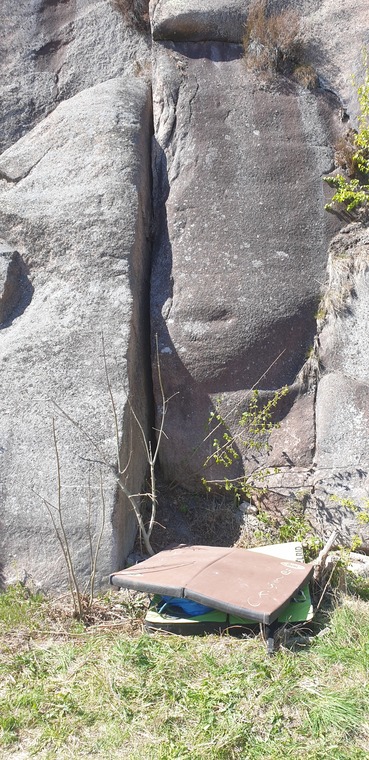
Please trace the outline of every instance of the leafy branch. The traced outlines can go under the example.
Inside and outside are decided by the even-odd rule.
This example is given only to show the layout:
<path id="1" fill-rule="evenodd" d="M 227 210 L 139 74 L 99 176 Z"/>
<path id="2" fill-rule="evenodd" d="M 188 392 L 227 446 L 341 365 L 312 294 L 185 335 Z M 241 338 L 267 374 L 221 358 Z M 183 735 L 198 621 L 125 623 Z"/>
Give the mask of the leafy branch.
<path id="1" fill-rule="evenodd" d="M 226 468 L 231 467 L 240 457 L 238 450 L 243 449 L 243 459 L 250 461 L 259 451 L 270 449 L 269 438 L 272 430 L 279 427 L 279 423 L 274 421 L 274 415 L 278 404 L 288 392 L 288 388 L 285 386 L 275 392 L 272 397 L 262 405 L 260 401 L 260 392 L 256 389 L 251 390 L 251 396 L 248 406 L 242 413 L 238 421 L 238 430 L 232 435 L 226 429 L 221 436 L 214 436 L 212 443 L 213 451 L 206 459 L 204 463 L 205 468 L 213 464 L 220 465 Z M 235 478 L 222 477 L 214 479 L 203 478 L 202 481 L 208 491 L 215 487 L 222 487 L 236 495 L 242 495 L 250 498 L 253 492 L 263 493 L 267 490 L 263 483 L 270 474 L 277 472 L 277 468 L 270 469 L 257 464 L 252 471 Z M 218 404 L 218 409 L 210 414 L 209 425 L 216 424 L 209 436 L 221 428 L 225 428 L 225 418 L 221 415 Z"/>
<path id="2" fill-rule="evenodd" d="M 368 50 L 363 50 L 363 61 L 365 70 L 364 81 L 357 89 L 360 112 L 358 119 L 359 131 L 349 131 L 350 139 L 347 144 L 347 152 L 349 156 L 350 172 L 356 176 L 350 179 L 340 174 L 323 178 L 331 187 L 335 188 L 335 192 L 330 203 L 325 205 L 325 210 L 334 211 L 334 203 L 343 204 L 349 213 L 360 206 L 367 205 L 369 194 L 369 77 Z"/>

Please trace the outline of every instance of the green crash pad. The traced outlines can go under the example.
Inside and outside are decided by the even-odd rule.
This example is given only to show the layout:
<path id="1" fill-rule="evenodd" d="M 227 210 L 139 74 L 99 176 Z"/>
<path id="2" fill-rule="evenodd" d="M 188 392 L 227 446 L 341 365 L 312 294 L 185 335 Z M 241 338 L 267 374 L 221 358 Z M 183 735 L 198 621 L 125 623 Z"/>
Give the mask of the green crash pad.
<path id="1" fill-rule="evenodd" d="M 157 610 L 164 603 L 159 595 L 154 595 L 145 619 L 145 626 L 149 631 L 159 630 L 182 635 L 190 635 L 208 633 L 227 632 L 233 635 L 241 635 L 248 630 L 254 629 L 256 622 L 215 610 L 196 616 L 185 616 L 182 611 L 172 605 L 167 605 L 162 613 Z M 314 613 L 311 601 L 309 586 L 307 585 L 300 591 L 278 618 L 278 624 L 293 624 L 306 622 L 312 619 Z"/>

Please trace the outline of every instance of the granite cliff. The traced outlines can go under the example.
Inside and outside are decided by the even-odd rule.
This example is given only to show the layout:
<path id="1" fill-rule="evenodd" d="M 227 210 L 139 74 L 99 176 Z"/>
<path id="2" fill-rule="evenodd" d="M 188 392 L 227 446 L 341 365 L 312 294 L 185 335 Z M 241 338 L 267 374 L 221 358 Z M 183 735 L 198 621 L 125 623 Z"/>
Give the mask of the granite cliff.
<path id="1" fill-rule="evenodd" d="M 368 488 L 368 230 L 364 221 L 353 222 L 323 210 L 331 191 L 321 178 L 334 169 L 334 144 L 357 121 L 358 104 L 351 76 L 363 76 L 362 48 L 369 45 L 369 22 L 366 0 L 352 4 L 347 0 L 269 0 L 268 13 L 297 12 L 300 25 L 300 64 L 315 75 L 306 82 L 288 69 L 267 74 L 245 64 L 242 39 L 251 3 L 246 0 L 154 0 L 150 3 L 119 0 L 21 0 L 15 11 L 11 0 L 3 0 L 0 12 L 2 22 L 0 172 L 0 275 L 1 413 L 0 417 L 1 565 L 6 579 L 31 574 L 37 583 L 55 588 L 63 585 L 62 559 L 44 503 L 56 504 L 57 480 L 53 423 L 56 433 L 64 518 L 79 574 L 87 576 L 90 559 L 87 525 L 95 536 L 100 531 L 102 489 L 106 513 L 98 566 L 98 583 L 121 564 L 133 545 L 136 526 L 133 512 L 93 445 L 96 440 L 105 460 L 114 463 L 117 440 L 131 493 L 144 491 L 147 461 L 133 410 L 146 433 L 160 423 L 161 401 L 154 348 L 157 335 L 163 385 L 170 400 L 160 458 L 162 477 L 191 489 L 199 489 L 210 441 L 205 439 L 209 415 L 217 406 L 233 431 L 251 388 L 257 383 L 265 400 L 285 384 L 290 389 L 279 409 L 280 428 L 273 431 L 266 463 L 280 470 L 273 477 L 269 507 L 283 511 L 301 491 L 307 512 L 320 531 L 336 523 L 347 540 L 359 531 L 354 514 L 339 501 L 351 497 L 359 507 L 365 506 Z M 106 368 L 115 402 L 116 428 L 109 396 Z M 360 525 L 360 539 L 367 546 L 369 531 Z"/>

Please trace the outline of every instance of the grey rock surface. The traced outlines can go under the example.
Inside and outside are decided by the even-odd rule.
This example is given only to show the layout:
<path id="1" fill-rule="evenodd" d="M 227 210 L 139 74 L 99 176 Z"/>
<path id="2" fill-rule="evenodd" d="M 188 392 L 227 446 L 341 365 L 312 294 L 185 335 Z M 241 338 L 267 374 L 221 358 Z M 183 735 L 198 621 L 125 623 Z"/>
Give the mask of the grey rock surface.
<path id="1" fill-rule="evenodd" d="M 164 39 L 187 41 L 195 41 L 212 40 L 234 42 L 241 42 L 243 36 L 249 2 L 241 2 L 239 0 L 182 0 L 151 0 L 151 22 L 153 38 L 157 40 Z"/>
<path id="2" fill-rule="evenodd" d="M 332 524 L 339 528 L 343 539 L 347 541 L 350 535 L 359 535 L 365 545 L 369 542 L 369 526 L 359 518 L 356 512 L 366 508 L 368 504 L 369 474 L 369 374 L 367 358 L 369 347 L 369 313 L 368 309 L 369 289 L 369 230 L 356 223 L 347 228 L 332 242 L 329 263 L 330 276 L 325 297 L 327 315 L 320 334 L 320 348 L 319 355 L 323 373 L 318 385 L 316 404 L 316 442 L 313 510 L 328 529 Z"/>
<path id="3" fill-rule="evenodd" d="M 343 103 L 351 112 L 357 108 L 356 100 L 352 95 L 351 75 L 361 76 L 362 71 L 361 50 L 369 44 L 368 0 L 357 0 L 354 9 L 350 0 L 270 0 L 268 6 L 269 12 L 275 14 L 288 10 L 296 11 L 301 23 L 301 37 L 304 46 L 303 53 L 304 61 L 315 67 L 323 85 L 334 90 L 342 99 Z M 214 40 L 241 43 L 251 1 L 249 0 L 179 0 L 151 0 L 150 9 L 153 38 L 180 41 Z"/>
<path id="4" fill-rule="evenodd" d="M 0 151 L 4 150 L 26 133 L 56 107 L 62 101 L 100 82 L 129 73 L 148 71 L 150 54 L 148 37 L 139 34 L 126 23 L 118 4 L 112 0 L 26 0 L 20 0 L 15 9 L 13 0 L 2 0 L 0 7 L 0 27 L 6 31 L 0 43 L 1 79 L 1 118 Z"/>
<path id="5" fill-rule="evenodd" d="M 337 221 L 324 211 L 324 184 L 321 177 L 333 167 L 332 141 L 339 124 L 338 103 L 322 92 L 309 92 L 282 78 L 265 85 L 245 67 L 239 46 L 216 43 L 166 44 L 155 45 L 154 90 L 154 190 L 157 234 L 154 250 L 152 285 L 153 332 L 158 334 L 163 378 L 167 395 L 177 394 L 170 402 L 166 425 L 168 440 L 163 445 L 161 460 L 167 477 L 186 483 L 188 474 L 200 474 L 206 447 L 200 445 L 205 436 L 208 416 L 217 398 L 223 412 L 232 423 L 230 409 L 240 410 L 247 391 L 256 383 L 267 392 L 286 384 L 292 385 L 304 363 L 316 331 L 315 314 L 325 273 L 328 241 L 337 228 Z"/>
<path id="6" fill-rule="evenodd" d="M 306 46 L 305 53 L 308 62 L 310 61 L 317 71 L 323 86 L 333 89 L 340 98 L 344 107 L 352 117 L 356 117 L 358 106 L 355 87 L 353 87 L 352 76 L 356 77 L 357 83 L 361 81 L 363 70 L 362 50 L 369 45 L 369 22 L 368 5 L 366 0 L 358 0 L 354 10 L 350 0 L 301 0 L 297 2 L 290 0 L 289 6 L 296 6 L 297 11 L 301 14 L 303 38 Z"/>
<path id="7" fill-rule="evenodd" d="M 158 334 L 162 376 L 169 403 L 161 462 L 164 477 L 194 488 L 203 474 L 203 461 L 212 450 L 208 432 L 208 416 L 218 407 L 232 432 L 256 382 L 266 400 L 286 382 L 291 390 L 278 409 L 281 425 L 272 435 L 269 463 L 280 467 L 273 480 L 272 506 L 283 513 L 285 497 L 292 501 L 297 487 L 306 490 L 313 520 L 327 532 L 331 524 L 340 525 L 346 538 L 359 531 L 352 510 L 329 497 L 349 495 L 364 508 L 367 496 L 367 244 L 363 227 L 351 228 L 333 241 L 328 261 L 330 293 L 342 288 L 346 310 L 333 300 L 318 338 L 315 317 L 324 284 L 329 242 L 343 222 L 323 211 L 328 189 L 320 178 L 333 168 L 333 143 L 357 120 L 358 106 L 352 73 L 360 83 L 363 71 L 362 48 L 369 45 L 368 0 L 295 0 L 270 0 L 269 11 L 295 10 L 301 19 L 302 62 L 315 68 L 321 88 L 310 92 L 284 77 L 261 77 L 246 68 L 241 46 L 250 0 L 150 0 L 152 39 L 135 28 L 124 0 L 31 0 L 1 0 L 0 21 L 5 32 L 0 42 L 0 346 L 1 409 L 0 422 L 0 583 L 3 565 L 8 578 L 32 576 L 40 585 L 58 587 L 64 583 L 64 568 L 42 497 L 54 505 L 58 494 L 52 421 L 54 417 L 61 468 L 62 503 L 78 571 L 85 579 L 89 569 L 88 510 L 96 540 L 102 515 L 100 469 L 107 508 L 97 583 L 118 567 L 132 547 L 136 527 L 130 509 L 118 498 L 115 479 L 102 464 L 99 452 L 56 406 L 62 407 L 99 445 L 104 458 L 115 461 L 114 424 L 105 374 L 101 337 L 104 333 L 108 371 L 116 404 L 121 461 L 129 461 L 129 486 L 141 492 L 146 464 L 137 426 L 131 418 L 130 402 L 146 430 L 150 426 L 153 378 L 158 422 L 162 411 L 155 360 L 150 368 L 149 323 L 151 318 L 151 354 Z M 151 65 L 153 69 L 154 124 L 151 112 Z M 134 7 L 146 12 L 147 0 L 140 0 Z"/>
<path id="8" fill-rule="evenodd" d="M 103 515 L 102 486 L 105 504 L 105 520 L 96 583 L 101 584 L 113 567 L 119 567 L 131 548 L 136 528 L 132 512 L 118 500 L 115 479 L 101 461 L 116 462 L 114 421 L 105 374 L 102 341 L 104 335 L 107 366 L 116 406 L 122 462 L 128 460 L 132 446 L 136 454 L 129 468 L 128 487 L 139 493 L 147 467 L 139 432 L 130 422 L 129 401 L 146 429 L 148 402 L 148 349 L 147 310 L 149 263 L 148 254 L 150 174 L 149 142 L 151 127 L 151 91 L 142 78 L 127 76 L 98 84 L 59 104 L 54 111 L 0 156 L 0 228 L 6 250 L 17 250 L 27 268 L 31 298 L 12 312 L 9 305 L 0 332 L 1 353 L 0 478 L 2 503 L 0 520 L 1 560 L 8 575 L 19 578 L 25 571 L 44 587 L 62 587 L 65 577 L 61 553 L 44 501 L 58 505 L 56 454 L 52 423 L 54 418 L 59 456 L 63 516 L 78 574 L 86 580 L 90 564 L 88 522 L 96 543 Z M 78 429 L 60 412 L 61 407 L 82 428 Z M 99 443 L 99 451 L 91 443 L 91 439 Z"/>
<path id="9" fill-rule="evenodd" d="M 298 490 L 312 497 L 310 514 L 318 530 L 328 530 L 333 513 L 341 521 L 346 539 L 356 531 L 352 513 L 317 490 L 320 476 L 326 484 L 334 471 L 332 460 L 322 464 L 319 476 L 315 472 L 323 458 L 322 440 L 332 440 L 341 415 L 335 405 L 345 391 L 361 405 L 361 429 L 348 435 L 346 449 L 363 458 L 367 443 L 364 390 L 355 392 L 351 380 L 343 377 L 321 379 L 316 410 L 318 367 L 315 316 L 324 281 L 329 239 L 339 227 L 323 211 L 321 178 L 332 165 L 335 137 L 357 123 L 358 102 L 352 74 L 360 84 L 363 74 L 362 50 L 369 42 L 368 2 L 361 0 L 353 10 L 350 0 L 296 0 L 269 3 L 269 11 L 295 10 L 299 17 L 303 64 L 314 67 L 321 90 L 311 94 L 290 83 L 275 87 L 255 81 L 242 65 L 240 46 L 249 3 L 212 3 L 160 0 L 151 2 L 151 20 L 154 39 L 168 41 L 154 47 L 154 108 L 155 126 L 154 171 L 157 229 L 153 275 L 153 329 L 161 338 L 161 362 L 168 395 L 178 392 L 170 403 L 167 421 L 168 442 L 162 452 L 162 464 L 167 477 L 191 486 L 201 475 L 220 478 L 220 470 L 203 472 L 202 464 L 211 451 L 211 438 L 206 440 L 208 415 L 218 408 L 234 433 L 237 420 L 248 399 L 248 390 L 283 350 L 283 355 L 259 383 L 267 399 L 278 385 L 289 383 L 289 396 L 279 411 L 281 426 L 271 436 L 272 451 L 266 462 L 279 467 L 280 473 L 270 478 L 270 507 L 283 511 L 283 499 L 294 501 Z M 356 341 L 357 351 L 365 366 L 365 342 Z M 341 388 L 332 407 L 333 385 Z M 338 373 L 344 374 L 342 357 L 338 359 Z M 363 504 L 366 482 L 357 497 Z M 207 45 L 188 42 L 210 39 Z M 359 322 L 365 332 L 365 317 Z M 233 476 L 243 471 L 236 467 Z"/>

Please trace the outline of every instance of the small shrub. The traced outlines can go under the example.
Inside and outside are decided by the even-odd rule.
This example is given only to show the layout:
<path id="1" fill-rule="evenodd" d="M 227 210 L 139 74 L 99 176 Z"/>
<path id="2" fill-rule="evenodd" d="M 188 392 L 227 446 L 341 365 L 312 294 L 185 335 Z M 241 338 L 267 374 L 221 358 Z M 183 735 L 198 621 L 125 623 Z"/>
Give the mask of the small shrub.
<path id="1" fill-rule="evenodd" d="M 325 180 L 331 187 L 335 188 L 335 192 L 332 198 L 332 202 L 326 205 L 326 210 L 332 210 L 332 204 L 336 203 L 345 205 L 348 212 L 355 210 L 358 207 L 366 204 L 369 196 L 369 185 L 361 185 L 359 179 L 352 179 L 349 181 L 341 175 L 336 175 L 334 176 L 326 177 Z"/>
<path id="2" fill-rule="evenodd" d="M 354 129 L 349 129 L 345 136 L 340 138 L 335 145 L 335 161 L 338 166 L 346 172 L 349 178 L 356 177 L 357 169 L 354 157 L 356 152 L 356 146 L 355 141 L 357 133 Z"/>
<path id="3" fill-rule="evenodd" d="M 366 577 L 358 576 L 348 571 L 346 579 L 347 589 L 349 593 L 358 597 L 367 603 L 369 600 L 369 579 Z"/>
<path id="4" fill-rule="evenodd" d="M 258 71 L 276 71 L 287 73 L 294 69 L 300 57 L 301 44 L 299 38 L 299 32 L 300 24 L 298 15 L 293 10 L 288 10 L 276 15 L 268 15 L 266 0 L 253 0 L 250 7 L 243 40 L 244 52 L 246 62 L 249 67 Z"/>
<path id="5" fill-rule="evenodd" d="M 360 111 L 358 119 L 359 127 L 358 131 L 350 130 L 336 148 L 336 164 L 345 170 L 346 176 L 339 174 L 323 178 L 329 185 L 335 188 L 335 192 L 330 203 L 326 204 L 325 209 L 329 211 L 334 211 L 334 203 L 343 204 L 348 212 L 354 211 L 359 207 L 364 207 L 368 205 L 369 193 L 369 70 L 368 53 L 364 50 L 363 61 L 365 70 L 364 81 L 357 89 Z"/>
<path id="6" fill-rule="evenodd" d="M 222 476 L 214 479 L 202 478 L 202 482 L 208 492 L 213 491 L 217 492 L 224 490 L 233 494 L 236 499 L 246 498 L 250 499 L 257 494 L 265 494 L 268 489 L 265 482 L 270 474 L 278 472 L 277 467 L 271 470 L 259 463 L 257 455 L 262 452 L 268 452 L 270 448 L 269 437 L 273 430 L 279 427 L 279 422 L 274 419 L 278 405 L 288 392 L 288 386 L 284 387 L 278 390 L 265 402 L 261 399 L 259 390 L 254 388 L 251 392 L 246 408 L 241 414 L 237 422 L 238 429 L 232 434 L 228 431 L 227 422 L 221 413 L 218 400 L 217 408 L 212 412 L 208 421 L 210 431 L 207 437 L 211 439 L 212 453 L 205 459 L 204 468 L 214 465 L 220 465 L 223 469 Z M 241 449 L 243 453 L 243 459 L 251 465 L 253 472 L 245 472 L 237 477 L 224 477 L 224 469 L 231 468 L 240 457 Z"/>
<path id="7" fill-rule="evenodd" d="M 316 534 L 310 523 L 305 516 L 303 506 L 296 501 L 290 508 L 287 514 L 282 518 L 277 518 L 271 513 L 261 508 L 257 514 L 257 518 L 253 518 L 253 526 L 249 526 L 246 519 L 239 538 L 236 545 L 240 548 L 247 548 L 269 544 L 275 544 L 293 542 L 301 542 L 303 548 L 305 561 L 308 562 L 316 558 L 322 546 L 322 541 Z"/>
<path id="8" fill-rule="evenodd" d="M 306 64 L 303 64 L 296 66 L 293 72 L 293 77 L 297 82 L 298 84 L 307 89 L 311 90 L 315 89 L 318 85 L 318 78 L 317 74 L 315 70 L 312 66 Z"/>

